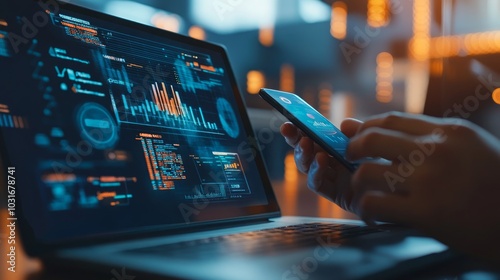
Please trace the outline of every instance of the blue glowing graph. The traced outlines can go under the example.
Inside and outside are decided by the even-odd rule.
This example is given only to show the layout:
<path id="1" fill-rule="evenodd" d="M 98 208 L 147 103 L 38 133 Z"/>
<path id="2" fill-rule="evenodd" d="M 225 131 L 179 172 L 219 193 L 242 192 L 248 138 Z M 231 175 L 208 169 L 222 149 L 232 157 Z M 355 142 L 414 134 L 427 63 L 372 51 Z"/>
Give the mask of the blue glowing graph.
<path id="1" fill-rule="evenodd" d="M 114 57 L 108 56 L 99 52 L 94 52 L 94 56 L 97 63 L 100 69 L 105 70 L 105 75 L 107 79 L 108 84 L 113 85 L 117 85 L 125 87 L 128 93 L 132 93 L 133 88 L 133 84 L 129 78 L 129 76 L 125 67 L 122 63 L 118 68 L 113 67 L 111 62 Z"/>
<path id="2" fill-rule="evenodd" d="M 202 90 L 207 91 L 214 87 L 218 86 L 222 86 L 221 82 L 219 77 L 224 74 L 223 68 L 216 68 L 211 65 L 204 65 L 199 62 L 195 61 L 188 61 L 185 56 L 180 56 L 180 58 L 175 61 L 176 74 L 182 87 L 183 91 L 188 92 L 197 93 L 197 90 Z M 208 74 L 208 76 L 200 78 L 200 73 L 204 73 Z"/>
<path id="3" fill-rule="evenodd" d="M 222 135 L 224 134 L 218 124 L 207 117 L 207 113 L 200 107 L 190 106 L 184 103 L 180 96 L 179 92 L 174 89 L 172 85 L 168 86 L 164 83 L 156 83 L 151 85 L 151 89 L 147 98 L 140 100 L 132 99 L 130 95 L 111 96 L 112 101 L 117 117 L 121 123 L 127 123 L 141 125 L 155 126 L 172 129 Z"/>

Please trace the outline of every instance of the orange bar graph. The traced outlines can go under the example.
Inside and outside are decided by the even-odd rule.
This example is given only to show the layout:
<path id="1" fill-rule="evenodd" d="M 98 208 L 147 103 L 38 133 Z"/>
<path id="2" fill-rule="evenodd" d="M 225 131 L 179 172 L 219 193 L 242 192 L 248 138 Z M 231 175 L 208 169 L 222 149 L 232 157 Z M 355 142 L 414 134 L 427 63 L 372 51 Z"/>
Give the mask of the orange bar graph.
<path id="1" fill-rule="evenodd" d="M 226 169 L 238 169 L 239 167 L 240 166 L 236 163 L 231 163 L 233 164 L 225 164 L 224 167 Z"/>
<path id="2" fill-rule="evenodd" d="M 165 97 L 165 103 L 168 107 L 168 108 L 169 113 L 174 113 L 174 111 L 172 107 L 170 107 L 169 100 L 165 84 L 163 83 L 162 82 L 163 93 Z"/>
<path id="3" fill-rule="evenodd" d="M 181 102 L 180 98 L 176 93 L 173 88 L 173 86 L 171 86 L 172 94 L 173 94 L 173 98 L 175 102 L 178 114 L 178 115 L 182 115 Z"/>
<path id="4" fill-rule="evenodd" d="M 179 92 L 176 92 L 176 96 L 179 102 L 179 106 L 181 114 L 181 115 L 185 115 L 187 113 L 185 112 L 184 111 L 184 107 L 183 109 L 182 103 L 180 99 L 180 97 L 178 93 Z"/>
<path id="5" fill-rule="evenodd" d="M 158 96 L 159 101 L 161 110 L 163 111 L 167 111 L 167 106 L 165 106 L 165 102 L 164 97 L 162 94 L 161 89 L 160 91 L 159 87 L 157 83 L 155 83 L 156 92 Z"/>
<path id="6" fill-rule="evenodd" d="M 10 113 L 9 107 L 8 106 L 4 104 L 0 104 L 0 112 L 3 113 Z"/>
<path id="7" fill-rule="evenodd" d="M 73 28 L 77 27 L 73 24 L 68 23 L 63 21 L 61 24 L 68 27 Z"/>
<path id="8" fill-rule="evenodd" d="M 163 81 L 161 84 L 161 90 L 157 82 L 152 85 L 152 90 L 151 95 L 153 103 L 155 103 L 159 111 L 167 111 L 169 115 L 180 116 L 186 116 L 189 112 L 185 110 L 180 97 L 179 93 L 175 91 L 171 84 L 170 87 L 172 93 L 172 97 L 169 96 L 166 86 Z"/>
<path id="9" fill-rule="evenodd" d="M 94 34 L 97 35 L 97 31 L 93 29 L 88 28 L 80 26 L 76 26 L 76 28 L 81 30 L 89 32 Z"/>
<path id="10" fill-rule="evenodd" d="M 158 97 L 155 86 L 153 84 L 152 87 L 153 92 L 151 94 L 153 102 L 154 102 L 160 111 L 161 111 L 165 110 L 162 108 L 162 104 L 159 102 Z"/>
<path id="11" fill-rule="evenodd" d="M 211 66 L 201 65 L 200 66 L 201 69 L 213 72 L 217 72 L 216 71 L 215 67 Z"/>
<path id="12" fill-rule="evenodd" d="M 176 108 L 174 99 L 171 99 L 170 101 L 170 105 L 172 109 L 173 107 L 173 111 L 175 115 L 177 115 L 177 111 L 176 113 L 175 108 Z"/>
<path id="13" fill-rule="evenodd" d="M 180 113 L 180 112 L 177 99 L 175 95 L 175 92 L 173 92 L 173 88 L 171 87 L 172 88 L 173 98 L 172 98 L 175 110 L 176 110 L 176 113 L 179 117 Z"/>
<path id="14" fill-rule="evenodd" d="M 47 174 L 42 177 L 42 179 L 43 181 L 48 183 L 61 182 L 72 182 L 76 180 L 76 175 L 74 174 L 67 174 L 57 173 L 53 173 L 51 174 Z"/>
<path id="15" fill-rule="evenodd" d="M 102 200 L 106 198 L 111 198 L 115 197 L 117 193 L 115 192 L 97 192 L 97 196 L 98 200 Z"/>
<path id="16" fill-rule="evenodd" d="M 167 97 L 164 93 L 165 91 L 160 90 L 159 93 L 161 101 L 163 105 L 164 111 L 166 111 L 170 114 L 172 112 L 170 108 L 168 106 L 168 95 Z M 164 88 L 164 86 L 162 83 L 162 88 Z"/>

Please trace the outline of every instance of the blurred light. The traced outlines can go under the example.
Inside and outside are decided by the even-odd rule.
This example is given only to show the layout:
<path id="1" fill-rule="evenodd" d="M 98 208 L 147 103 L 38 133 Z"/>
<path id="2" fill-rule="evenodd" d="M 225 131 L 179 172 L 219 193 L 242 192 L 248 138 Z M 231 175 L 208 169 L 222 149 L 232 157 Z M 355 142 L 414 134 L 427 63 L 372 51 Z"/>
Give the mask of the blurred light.
<path id="1" fill-rule="evenodd" d="M 307 23 L 312 23 L 326 21 L 330 19 L 330 10 L 329 6 L 322 2 L 317 0 L 299 0 L 299 12 L 302 19 Z"/>
<path id="2" fill-rule="evenodd" d="M 274 28 L 273 26 L 270 26 L 266 27 L 261 27 L 259 30 L 259 42 L 264 46 L 269 47 L 273 45 L 274 41 Z"/>
<path id="3" fill-rule="evenodd" d="M 423 112 L 428 88 L 429 80 L 429 67 L 428 61 L 421 62 L 417 61 L 414 61 L 409 65 L 410 67 L 406 74 L 405 91 L 405 112 L 419 114 Z"/>
<path id="4" fill-rule="evenodd" d="M 492 96 L 493 100 L 495 103 L 500 105 L 500 88 L 498 88 L 493 91 Z"/>
<path id="5" fill-rule="evenodd" d="M 332 209 L 335 204 L 325 198 L 318 196 L 318 217 L 332 217 L 333 213 L 333 209 Z"/>
<path id="6" fill-rule="evenodd" d="M 424 61 L 428 59 L 430 50 L 430 38 L 431 16 L 430 0 L 413 0 L 413 37 L 410 41 L 410 52 L 413 58 L 419 61 Z"/>
<path id="7" fill-rule="evenodd" d="M 285 169 L 284 177 L 285 181 L 296 181 L 298 178 L 298 171 L 296 166 L 293 152 L 287 154 L 284 161 Z"/>
<path id="8" fill-rule="evenodd" d="M 174 32 L 179 32 L 180 30 L 181 25 L 181 21 L 179 17 L 175 15 L 164 13 L 166 12 L 156 12 L 151 18 L 151 22 L 155 27 L 169 31 Z"/>
<path id="9" fill-rule="evenodd" d="M 430 42 L 430 57 L 440 57 L 438 58 L 444 57 L 457 56 L 460 52 L 461 45 L 461 41 L 459 37 L 455 36 L 448 37 L 440 36 L 442 37 L 432 38 Z"/>
<path id="10" fill-rule="evenodd" d="M 332 94 L 331 106 L 331 110 L 329 119 L 337 126 L 340 127 L 341 122 L 346 118 L 355 116 L 354 115 L 355 102 L 350 94 L 341 92 L 336 92 Z"/>
<path id="11" fill-rule="evenodd" d="M 500 53 L 500 31 L 490 31 L 486 32 L 472 33 L 458 36 L 443 36 L 430 39 L 430 47 L 429 48 L 430 52 L 428 57 L 433 58 L 445 58 L 459 56 L 470 56 L 488 54 Z"/>
<path id="12" fill-rule="evenodd" d="M 368 24 L 372 27 L 382 27 L 387 25 L 390 19 L 390 3 L 386 0 L 368 0 L 367 8 L 368 10 L 367 14 L 367 18 Z"/>
<path id="13" fill-rule="evenodd" d="M 444 69 L 443 65 L 443 61 L 440 59 L 436 59 L 431 62 L 431 74 L 434 76 L 441 76 L 443 73 L 443 69 Z"/>
<path id="14" fill-rule="evenodd" d="M 118 1 L 110 1 L 105 5 L 104 12 L 116 16 L 144 24 L 150 25 L 167 30 L 175 32 L 179 32 L 183 24 L 182 18 L 178 15 L 166 12 L 147 5 L 132 1 Z"/>
<path id="15" fill-rule="evenodd" d="M 293 65 L 285 64 L 281 66 L 280 83 L 280 90 L 288 92 L 295 92 L 295 76 L 294 69 Z"/>
<path id="16" fill-rule="evenodd" d="M 4 27 L 8 26 L 8 24 L 6 20 L 0 19 L 0 25 L 2 26 L 6 26 Z"/>
<path id="17" fill-rule="evenodd" d="M 485 54 L 500 53 L 500 31 L 489 31 L 491 32 L 486 32 L 467 34 L 458 38 L 462 44 L 459 45 L 463 46 L 462 53 L 466 55 L 480 55 Z"/>
<path id="18" fill-rule="evenodd" d="M 266 79 L 264 74 L 260 71 L 252 70 L 247 73 L 247 92 L 251 94 L 258 94 L 261 88 L 265 87 Z"/>
<path id="19" fill-rule="evenodd" d="M 393 75 L 394 71 L 393 66 L 393 62 L 394 60 L 392 54 L 385 52 L 381 52 L 377 57 L 377 67 L 376 71 L 377 75 L 376 96 L 377 101 L 384 103 L 390 103 L 393 99 Z"/>
<path id="20" fill-rule="evenodd" d="M 346 37 L 347 29 L 347 7 L 345 3 L 340 1 L 339 1 L 332 3 L 331 20 L 331 35 L 335 38 L 341 40 L 345 38 Z"/>
<path id="21" fill-rule="evenodd" d="M 136 2 L 132 1 L 111 1 L 106 4 L 104 11 L 108 13 L 119 17 L 126 18 L 133 21 L 145 23 L 147 22 L 149 24 L 151 16 L 157 12 L 158 10 L 150 6 Z"/>
<path id="22" fill-rule="evenodd" d="M 285 23 L 300 23 L 304 22 L 309 23 L 322 22 L 330 19 L 330 7 L 321 0 L 288 0 L 284 2 L 292 8 L 288 9 L 278 10 L 278 0 L 255 0 L 251 1 L 237 0 L 192 0 L 189 5 L 190 9 L 190 16 L 192 21 L 206 29 L 219 34 L 226 34 L 251 30 L 257 30 L 261 27 Z"/>
<path id="23" fill-rule="evenodd" d="M 206 35 L 205 30 L 198 26 L 192 26 L 188 31 L 188 35 L 193 38 L 201 40 L 205 40 L 206 39 Z"/>
<path id="24" fill-rule="evenodd" d="M 330 84 L 326 83 L 325 83 L 321 85 L 320 86 L 320 90 L 318 96 L 319 103 L 318 106 L 320 113 L 324 115 L 325 117 L 330 118 L 331 110 L 332 99 L 333 91 Z"/>
<path id="25" fill-rule="evenodd" d="M 225 34 L 249 30 L 256 30 L 263 26 L 270 26 L 275 24 L 277 16 L 277 0 L 255 0 L 251 1 L 235 0 L 192 0 L 190 4 L 190 14 L 193 21 L 208 30 L 221 34 Z"/>

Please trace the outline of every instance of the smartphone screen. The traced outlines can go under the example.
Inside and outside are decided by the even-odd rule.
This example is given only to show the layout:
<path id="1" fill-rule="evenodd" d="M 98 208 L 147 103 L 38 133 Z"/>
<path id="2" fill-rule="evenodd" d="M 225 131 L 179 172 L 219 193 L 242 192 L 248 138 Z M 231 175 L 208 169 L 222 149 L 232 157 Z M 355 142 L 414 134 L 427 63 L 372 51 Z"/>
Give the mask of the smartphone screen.
<path id="1" fill-rule="evenodd" d="M 317 143 L 324 149 L 347 167 L 350 171 L 354 171 L 358 165 L 345 160 L 347 147 L 350 139 L 345 135 L 325 117 L 301 98 L 295 94 L 269 89 L 261 89 L 260 94 L 262 98 L 268 102 Z"/>

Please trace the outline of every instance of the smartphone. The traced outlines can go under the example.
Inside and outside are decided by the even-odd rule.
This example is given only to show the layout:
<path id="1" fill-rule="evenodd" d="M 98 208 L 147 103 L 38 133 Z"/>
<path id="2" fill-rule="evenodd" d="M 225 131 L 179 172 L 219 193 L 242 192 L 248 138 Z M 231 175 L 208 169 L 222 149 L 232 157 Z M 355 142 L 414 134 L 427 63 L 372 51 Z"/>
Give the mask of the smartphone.
<path id="1" fill-rule="evenodd" d="M 359 164 L 348 161 L 345 157 L 349 139 L 345 134 L 320 113 L 296 94 L 270 89 L 262 88 L 259 93 L 262 98 L 270 104 L 287 118 L 328 153 L 341 163 L 351 172 L 355 171 Z"/>

